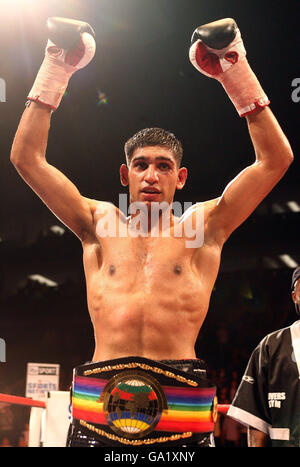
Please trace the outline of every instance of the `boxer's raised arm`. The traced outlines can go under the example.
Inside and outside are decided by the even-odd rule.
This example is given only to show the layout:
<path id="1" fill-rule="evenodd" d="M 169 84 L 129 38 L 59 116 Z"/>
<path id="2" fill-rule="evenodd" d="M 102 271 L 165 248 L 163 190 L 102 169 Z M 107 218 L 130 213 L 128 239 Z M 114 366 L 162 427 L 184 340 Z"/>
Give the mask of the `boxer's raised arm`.
<path id="1" fill-rule="evenodd" d="M 265 108 L 246 117 L 250 135 L 254 148 L 256 156 L 255 162 L 246 168 L 228 184 L 218 202 L 211 218 L 213 230 L 218 233 L 219 238 L 221 242 L 226 240 L 233 231 L 244 221 L 245 221 L 258 205 L 268 194 L 284 175 L 293 160 L 293 156 L 291 148 L 275 117 L 269 108 Z"/>
<path id="2" fill-rule="evenodd" d="M 85 198 L 83 198 L 77 189 L 67 177 L 57 169 L 48 163 L 45 156 L 49 129 L 50 127 L 51 109 L 43 105 L 33 102 L 28 109 L 27 107 L 23 114 L 13 142 L 11 153 L 11 161 L 21 176 L 56 216 L 82 240 L 92 231 L 92 226 L 93 220 L 89 204 Z"/>
<path id="3" fill-rule="evenodd" d="M 208 220 L 211 234 L 215 236 L 219 244 L 223 243 L 233 231 L 248 217 L 282 177 L 293 160 L 291 147 L 273 114 L 268 107 L 270 102 L 248 63 L 244 46 L 240 32 L 234 20 L 229 18 L 204 25 L 197 28 L 192 37 L 192 44 L 190 50 L 190 60 L 197 70 L 205 75 L 215 79 L 221 83 L 235 107 L 240 117 L 246 117 L 250 135 L 254 148 L 256 159 L 254 163 L 243 171 L 228 185 L 216 204 L 210 211 Z"/>
<path id="4" fill-rule="evenodd" d="M 47 140 L 50 126 L 51 112 L 58 108 L 70 78 L 76 71 L 86 66 L 93 58 L 95 50 L 94 32 L 88 23 L 62 18 L 49 18 L 47 22 L 49 40 L 46 47 L 44 60 L 40 68 L 32 88 L 28 95 L 30 105 L 26 108 L 21 119 L 13 144 L 11 152 L 11 160 L 21 176 L 59 219 L 66 225 L 83 241 L 92 231 L 93 224 L 92 203 L 81 195 L 73 183 L 58 170 L 47 162 L 46 157 Z"/>

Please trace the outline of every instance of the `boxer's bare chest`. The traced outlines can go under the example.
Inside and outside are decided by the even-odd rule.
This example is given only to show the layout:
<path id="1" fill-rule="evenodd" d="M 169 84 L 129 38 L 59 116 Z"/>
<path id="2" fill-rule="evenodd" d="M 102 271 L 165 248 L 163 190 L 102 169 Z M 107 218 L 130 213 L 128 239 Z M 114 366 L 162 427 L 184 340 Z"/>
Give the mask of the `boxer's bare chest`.
<path id="1" fill-rule="evenodd" d="M 205 282 L 210 290 L 210 284 L 215 278 L 219 265 L 220 253 L 205 245 L 199 249 L 187 248 L 185 239 L 172 237 L 164 238 L 127 238 L 102 238 L 101 242 L 89 245 L 84 248 L 84 265 L 87 284 L 101 293 L 102 288 L 106 295 L 110 290 L 117 292 L 119 288 L 124 292 L 133 290 L 137 288 L 151 291 L 168 289 L 176 292 L 176 288 L 183 286 L 199 286 L 200 281 Z"/>

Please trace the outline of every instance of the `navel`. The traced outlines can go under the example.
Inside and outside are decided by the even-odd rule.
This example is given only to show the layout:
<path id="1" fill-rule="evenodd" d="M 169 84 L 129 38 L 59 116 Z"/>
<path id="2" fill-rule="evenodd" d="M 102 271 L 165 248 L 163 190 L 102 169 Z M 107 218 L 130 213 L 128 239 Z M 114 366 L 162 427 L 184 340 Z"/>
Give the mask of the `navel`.
<path id="1" fill-rule="evenodd" d="M 182 271 L 182 267 L 181 266 L 177 264 L 178 265 L 175 265 L 173 270 L 175 274 L 180 275 Z"/>

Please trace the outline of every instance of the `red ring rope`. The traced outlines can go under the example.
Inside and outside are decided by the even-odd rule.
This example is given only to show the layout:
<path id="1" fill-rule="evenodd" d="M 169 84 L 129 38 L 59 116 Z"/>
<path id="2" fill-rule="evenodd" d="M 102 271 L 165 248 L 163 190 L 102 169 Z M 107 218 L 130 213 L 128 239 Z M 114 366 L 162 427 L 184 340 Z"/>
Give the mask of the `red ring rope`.
<path id="1" fill-rule="evenodd" d="M 46 403 L 42 401 L 34 400 L 33 399 L 24 397 L 16 396 L 0 393 L 0 402 L 5 402 L 13 404 L 21 405 L 26 406 L 37 407 L 46 408 Z M 218 405 L 218 412 L 222 414 L 226 414 L 228 410 L 230 405 L 228 404 L 222 404 Z"/>
<path id="2" fill-rule="evenodd" d="M 46 408 L 46 406 L 45 402 L 31 399 L 32 398 L 28 398 L 16 396 L 5 394 L 0 393 L 0 402 L 7 402 L 13 404 L 21 405 L 26 406 L 37 407 Z"/>
<path id="3" fill-rule="evenodd" d="M 217 409 L 218 407 L 218 413 L 225 414 L 227 414 L 228 410 L 229 410 L 230 404 L 218 404 Z"/>

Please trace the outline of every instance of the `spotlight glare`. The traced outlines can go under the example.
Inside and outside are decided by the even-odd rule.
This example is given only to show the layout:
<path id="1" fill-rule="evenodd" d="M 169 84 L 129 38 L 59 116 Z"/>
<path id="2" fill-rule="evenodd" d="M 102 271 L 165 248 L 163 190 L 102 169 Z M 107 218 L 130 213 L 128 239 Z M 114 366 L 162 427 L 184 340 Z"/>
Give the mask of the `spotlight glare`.
<path id="1" fill-rule="evenodd" d="M 284 255 L 279 255 L 280 260 L 287 266 L 291 268 L 296 268 L 298 265 L 296 261 L 289 255 L 287 254 L 282 254 Z"/>
<path id="2" fill-rule="evenodd" d="M 39 274 L 34 274 L 28 276 L 31 280 L 39 283 L 43 285 L 45 285 L 49 287 L 57 287 L 58 285 L 59 284 Z"/>
<path id="3" fill-rule="evenodd" d="M 290 201 L 286 203 L 289 209 L 293 212 L 300 212 L 300 205 L 295 201 Z"/>

